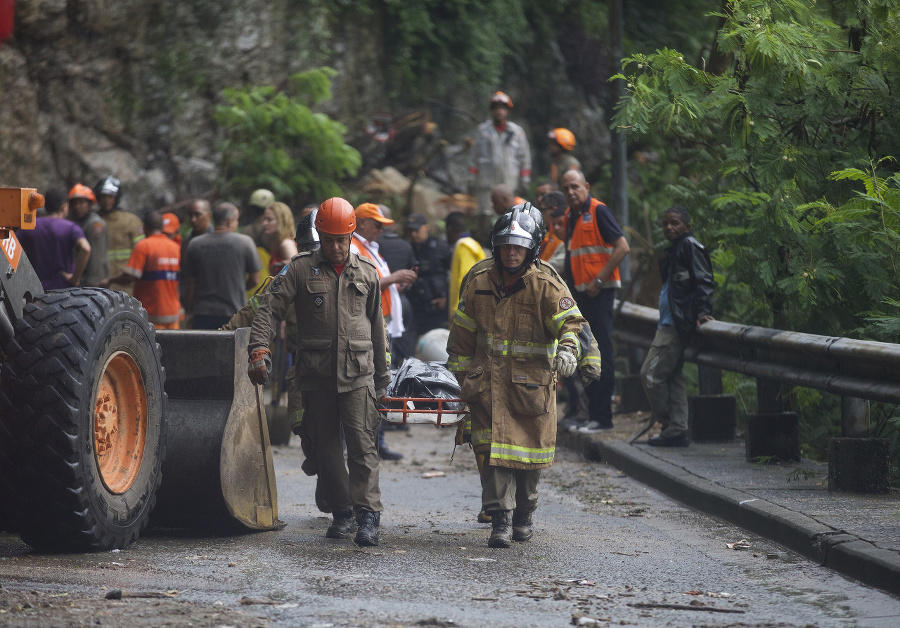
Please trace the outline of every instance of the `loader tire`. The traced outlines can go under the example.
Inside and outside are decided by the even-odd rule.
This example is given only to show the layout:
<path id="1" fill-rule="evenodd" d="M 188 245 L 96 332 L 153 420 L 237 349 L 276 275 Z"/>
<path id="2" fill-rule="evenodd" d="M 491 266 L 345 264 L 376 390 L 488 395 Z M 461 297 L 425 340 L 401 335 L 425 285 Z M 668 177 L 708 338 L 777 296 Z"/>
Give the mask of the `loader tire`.
<path id="1" fill-rule="evenodd" d="M 140 302 L 123 293 L 96 288 L 81 288 L 48 292 L 26 306 L 23 318 L 15 323 L 15 335 L 3 349 L 7 359 L 0 371 L 0 495 L 7 496 L 7 517 L 26 543 L 43 551 L 99 551 L 122 548 L 136 540 L 147 523 L 161 478 L 166 436 L 164 378 L 160 348 Z"/>

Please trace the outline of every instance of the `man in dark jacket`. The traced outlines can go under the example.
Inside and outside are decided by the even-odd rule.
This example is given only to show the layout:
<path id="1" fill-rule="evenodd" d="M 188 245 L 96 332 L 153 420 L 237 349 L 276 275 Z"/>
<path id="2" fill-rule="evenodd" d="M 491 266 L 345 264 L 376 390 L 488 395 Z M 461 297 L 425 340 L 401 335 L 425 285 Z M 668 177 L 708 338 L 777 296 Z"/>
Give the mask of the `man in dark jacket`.
<path id="1" fill-rule="evenodd" d="M 650 445 L 668 447 L 685 447 L 689 445 L 688 428 L 688 411 L 684 377 L 682 371 L 684 359 L 684 348 L 696 328 L 711 320 L 714 281 L 709 255 L 705 247 L 692 236 L 689 212 L 681 206 L 674 206 L 666 210 L 663 220 L 663 233 L 671 244 L 660 261 L 660 270 L 663 283 L 659 301 L 660 315 L 658 329 L 641 369 L 642 384 L 650 402 L 653 420 L 662 424 L 661 434 L 647 440 Z"/>
<path id="2" fill-rule="evenodd" d="M 424 215 L 414 213 L 407 218 L 406 226 L 415 256 L 418 261 L 418 278 L 409 289 L 409 297 L 414 309 L 414 328 L 418 336 L 438 327 L 445 327 L 448 316 L 447 307 L 449 284 L 449 272 L 452 253 L 446 240 L 435 238 L 429 234 L 429 226 Z"/>

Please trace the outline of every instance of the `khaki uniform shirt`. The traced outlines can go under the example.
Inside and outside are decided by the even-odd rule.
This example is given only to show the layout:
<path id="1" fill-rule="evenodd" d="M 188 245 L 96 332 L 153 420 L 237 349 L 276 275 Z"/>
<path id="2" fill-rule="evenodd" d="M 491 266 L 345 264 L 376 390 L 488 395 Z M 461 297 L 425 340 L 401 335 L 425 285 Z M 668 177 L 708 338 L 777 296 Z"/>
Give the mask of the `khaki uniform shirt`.
<path id="1" fill-rule="evenodd" d="M 106 222 L 108 231 L 108 247 L 109 269 L 110 276 L 118 275 L 128 263 L 134 245 L 144 237 L 142 220 L 135 215 L 126 211 L 115 209 L 110 212 L 101 215 Z M 111 284 L 111 289 L 132 293 L 132 285 Z"/>
<path id="2" fill-rule="evenodd" d="M 448 368 L 455 373 L 461 384 L 461 397 L 467 402 L 470 412 L 472 446 L 476 453 L 489 453 L 491 465 L 522 469 L 540 469 L 551 465 L 555 453 L 556 431 L 556 374 L 553 368 L 558 346 L 565 345 L 574 350 L 579 360 L 587 353 L 580 337 L 587 325 L 563 281 L 545 264 L 533 263 L 508 293 L 504 291 L 499 271 L 492 260 L 486 260 L 473 267 L 464 283 L 458 308 L 452 323 L 448 347 Z"/>
<path id="3" fill-rule="evenodd" d="M 367 386 L 382 390 L 390 381 L 388 339 L 381 308 L 379 281 L 376 269 L 371 262 L 351 253 L 341 275 L 337 275 L 331 263 L 318 251 L 297 254 L 291 261 L 286 273 L 277 275 L 253 319 L 249 349 L 266 348 L 274 337 L 278 321 L 284 320 L 289 308 L 293 304 L 298 322 L 296 376 L 299 389 L 305 391 L 327 388 L 343 393 Z"/>

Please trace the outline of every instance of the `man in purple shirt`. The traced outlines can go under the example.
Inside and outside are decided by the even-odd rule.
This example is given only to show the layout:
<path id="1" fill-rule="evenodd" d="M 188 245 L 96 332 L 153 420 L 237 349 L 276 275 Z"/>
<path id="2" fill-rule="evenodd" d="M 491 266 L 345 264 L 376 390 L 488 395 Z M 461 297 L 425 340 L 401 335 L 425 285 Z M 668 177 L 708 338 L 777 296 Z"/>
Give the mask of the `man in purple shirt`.
<path id="1" fill-rule="evenodd" d="M 68 211 L 68 204 L 65 191 L 58 189 L 50 189 L 45 196 L 46 215 L 39 217 L 33 230 L 20 230 L 15 233 L 45 290 L 65 288 L 77 286 L 90 257 L 91 248 L 81 228 L 66 218 Z"/>

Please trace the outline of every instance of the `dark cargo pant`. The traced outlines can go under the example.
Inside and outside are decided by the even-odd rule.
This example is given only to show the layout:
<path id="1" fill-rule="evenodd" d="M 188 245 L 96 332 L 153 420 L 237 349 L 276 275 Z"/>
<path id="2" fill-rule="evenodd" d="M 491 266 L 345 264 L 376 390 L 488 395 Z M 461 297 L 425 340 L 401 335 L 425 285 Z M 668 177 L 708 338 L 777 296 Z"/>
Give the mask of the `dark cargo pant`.
<path id="1" fill-rule="evenodd" d="M 641 369 L 641 379 L 644 390 L 649 400 L 653 419 L 661 424 L 663 437 L 676 437 L 686 433 L 688 429 L 688 410 L 685 381 L 683 373 L 684 355 L 684 344 L 676 328 L 670 324 L 659 327 Z"/>
<path id="2" fill-rule="evenodd" d="M 483 510 L 487 513 L 506 510 L 515 510 L 517 514 L 525 515 L 533 513 L 536 509 L 538 496 L 537 487 L 540 476 L 540 469 L 535 470 L 527 469 L 515 469 L 490 465 L 488 458 L 485 462 L 481 475 Z"/>
<path id="3" fill-rule="evenodd" d="M 307 426 L 318 456 L 318 482 L 322 497 L 328 504 L 332 512 L 341 512 L 352 508 L 356 512 L 363 510 L 378 512 L 384 510 L 380 499 L 379 478 L 379 459 L 376 446 L 380 418 L 375 405 L 374 391 L 369 387 L 362 387 L 346 393 L 338 393 L 333 390 L 303 391 L 304 422 Z M 345 465 L 343 450 L 344 439 L 347 447 L 347 460 Z"/>

